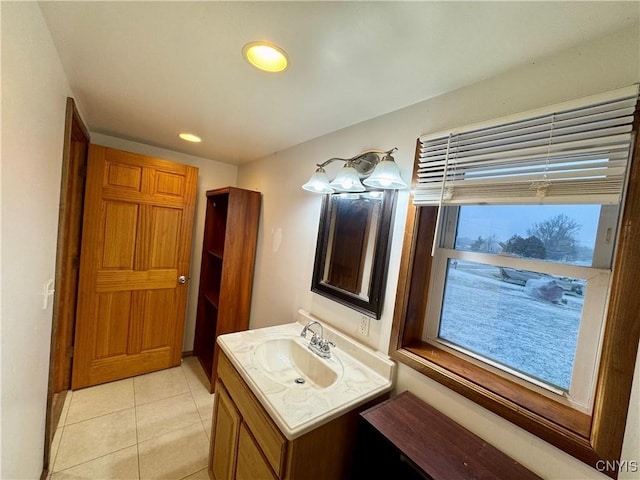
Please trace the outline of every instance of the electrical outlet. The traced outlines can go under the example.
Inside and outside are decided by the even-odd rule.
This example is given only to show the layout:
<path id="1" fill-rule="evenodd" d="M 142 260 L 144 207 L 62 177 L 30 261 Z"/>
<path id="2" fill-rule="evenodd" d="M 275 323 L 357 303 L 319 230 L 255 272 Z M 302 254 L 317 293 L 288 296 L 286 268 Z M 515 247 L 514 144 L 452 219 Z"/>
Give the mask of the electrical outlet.
<path id="1" fill-rule="evenodd" d="M 367 337 L 369 334 L 369 325 L 370 319 L 368 316 L 362 315 L 359 322 L 358 331 L 359 335 Z"/>

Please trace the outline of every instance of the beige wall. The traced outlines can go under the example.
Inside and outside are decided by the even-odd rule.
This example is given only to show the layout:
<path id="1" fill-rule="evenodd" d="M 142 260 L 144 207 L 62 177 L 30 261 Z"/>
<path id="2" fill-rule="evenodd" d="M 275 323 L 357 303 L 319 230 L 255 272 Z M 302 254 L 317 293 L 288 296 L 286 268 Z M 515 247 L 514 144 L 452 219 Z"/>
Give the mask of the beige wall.
<path id="1" fill-rule="evenodd" d="M 42 470 L 51 331 L 52 307 L 42 308 L 42 291 L 46 282 L 54 277 L 63 140 L 66 98 L 72 94 L 38 5 L 34 2 L 2 2 L 2 183 L 1 226 L 2 252 L 1 397 L 0 478 L 13 479 L 39 478 Z M 155 156 L 199 167 L 198 196 L 196 207 L 190 288 L 183 349 L 192 350 L 195 324 L 195 311 L 204 221 L 204 190 L 236 184 L 237 167 L 226 164 L 98 134 L 92 134 L 92 142 L 143 154 Z"/>
<path id="2" fill-rule="evenodd" d="M 92 133 L 91 138 L 92 143 L 131 152 L 164 159 L 198 167 L 199 170 L 193 236 L 190 279 L 188 284 L 189 288 L 183 345 L 183 351 L 189 351 L 193 350 L 198 291 L 206 206 L 205 193 L 209 190 L 236 184 L 237 168 L 238 167 L 220 162 L 147 145 L 101 134 Z"/>
<path id="3" fill-rule="evenodd" d="M 187 322 L 184 349 L 189 350 L 192 344 L 203 221 L 202 191 L 234 183 L 237 173 L 239 186 L 260 190 L 264 194 L 251 322 L 253 328 L 293 321 L 297 308 L 304 308 L 354 336 L 359 314 L 309 292 L 321 199 L 299 189 L 313 171 L 314 164 L 335 155 L 349 156 L 368 148 L 400 148 L 396 158 L 407 180 L 410 176 L 416 137 L 422 133 L 520 111 L 633 83 L 639 80 L 637 29 L 615 35 L 522 67 L 491 79 L 306 143 L 240 168 L 96 134 L 91 137 L 96 143 L 200 166 L 199 188 Z M 42 463 L 52 307 L 41 309 L 41 291 L 47 280 L 54 277 L 65 99 L 72 94 L 36 2 L 2 2 L 2 77 L 1 252 L 2 278 L 1 393 L 0 478 L 38 478 Z M 410 389 L 543 476 L 551 478 L 599 478 L 598 474 L 570 457 L 446 389 L 400 365 L 397 390 Z M 398 198 L 385 306 L 381 321 L 372 322 L 371 335 L 362 341 L 386 352 L 390 332 L 408 193 L 403 191 Z M 637 408 L 631 410 L 624 448 L 627 460 L 640 452 Z M 637 366 L 632 404 L 639 405 Z"/>
<path id="4" fill-rule="evenodd" d="M 383 351 L 387 351 L 390 334 L 408 197 L 408 191 L 400 192 L 397 203 L 385 304 L 381 320 L 372 322 L 369 338 L 357 337 L 358 313 L 310 292 L 310 287 L 321 199 L 299 188 L 314 171 L 314 165 L 334 156 L 348 157 L 368 148 L 400 148 L 395 157 L 406 180 L 410 179 L 416 139 L 420 134 L 519 112 L 632 84 L 640 80 L 638 45 L 639 33 L 636 27 L 522 66 L 495 77 L 438 97 L 310 141 L 241 167 L 239 171 L 239 186 L 260 190 L 263 194 L 263 207 L 259 238 L 251 320 L 251 327 L 255 328 L 293 321 L 297 308 L 304 308 L 336 327 Z M 510 455 L 545 478 L 607 478 L 577 460 L 436 383 L 400 364 L 397 381 L 397 391 L 410 390 Z M 639 461 L 637 408 L 631 409 L 625 440 L 625 459 Z M 636 368 L 634 392 L 636 406 L 638 402 L 638 368 Z M 634 478 L 639 473 L 623 474 L 620 478 Z M 339 167 L 332 164 L 328 173 L 333 175 Z"/>
<path id="5" fill-rule="evenodd" d="M 46 402 L 49 360 L 52 307 L 42 308 L 42 292 L 46 282 L 54 277 L 57 237 L 58 212 L 66 97 L 70 95 L 70 89 L 38 6 L 35 2 L 15 3 L 1 2 L 2 51 L 2 214 L 1 237 L 2 241 L 1 370 L 1 458 L 0 477 L 8 479 L 39 478 L 42 469 Z"/>

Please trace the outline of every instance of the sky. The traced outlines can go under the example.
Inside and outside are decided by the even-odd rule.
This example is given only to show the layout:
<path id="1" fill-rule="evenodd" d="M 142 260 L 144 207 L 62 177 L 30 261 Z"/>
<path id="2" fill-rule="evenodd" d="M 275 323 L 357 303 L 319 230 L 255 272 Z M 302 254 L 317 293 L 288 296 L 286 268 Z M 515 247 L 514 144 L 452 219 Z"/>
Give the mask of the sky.
<path id="1" fill-rule="evenodd" d="M 470 239 L 475 239 L 481 236 L 485 238 L 495 233 L 498 241 L 506 241 L 515 234 L 524 238 L 528 237 L 527 230 L 536 222 L 541 222 L 562 213 L 575 220 L 581 227 L 577 234 L 577 239 L 581 245 L 593 248 L 600 214 L 601 205 L 527 205 L 517 206 L 508 205 L 504 206 L 462 206 L 458 226 L 458 237 L 466 237 Z"/>

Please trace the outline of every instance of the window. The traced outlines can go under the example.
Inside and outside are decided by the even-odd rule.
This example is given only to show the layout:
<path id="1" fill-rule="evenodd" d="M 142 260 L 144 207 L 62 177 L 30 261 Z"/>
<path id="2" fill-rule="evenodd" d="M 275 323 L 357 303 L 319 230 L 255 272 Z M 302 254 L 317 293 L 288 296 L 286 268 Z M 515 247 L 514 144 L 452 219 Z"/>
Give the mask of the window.
<path id="1" fill-rule="evenodd" d="M 409 207 L 390 349 L 391 356 L 595 467 L 599 460 L 619 461 L 640 332 L 640 297 L 635 293 L 640 259 L 640 173 L 634 122 L 638 92 L 636 86 L 500 120 L 421 137 L 417 148 L 414 203 Z M 565 228 L 565 234 L 553 236 L 553 226 Z M 631 162 L 631 146 L 636 142 L 635 162 Z M 618 472 L 605 472 L 615 478 Z"/>
<path id="2" fill-rule="evenodd" d="M 434 292 L 428 305 L 423 340 L 462 356 L 500 375 L 582 411 L 590 412 L 611 269 L 612 246 L 618 219 L 618 206 L 582 205 L 485 205 L 477 206 L 446 207 L 434 255 L 430 284 Z"/>

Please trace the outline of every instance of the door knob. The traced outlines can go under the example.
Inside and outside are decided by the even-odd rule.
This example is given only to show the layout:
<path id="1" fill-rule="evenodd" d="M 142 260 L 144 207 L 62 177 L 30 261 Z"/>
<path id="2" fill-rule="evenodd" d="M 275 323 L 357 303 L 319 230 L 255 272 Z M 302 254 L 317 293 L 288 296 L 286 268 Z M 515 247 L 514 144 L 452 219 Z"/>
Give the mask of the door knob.
<path id="1" fill-rule="evenodd" d="M 182 275 L 178 277 L 178 283 L 183 284 L 187 283 L 186 282 L 186 277 L 183 275 Z"/>

